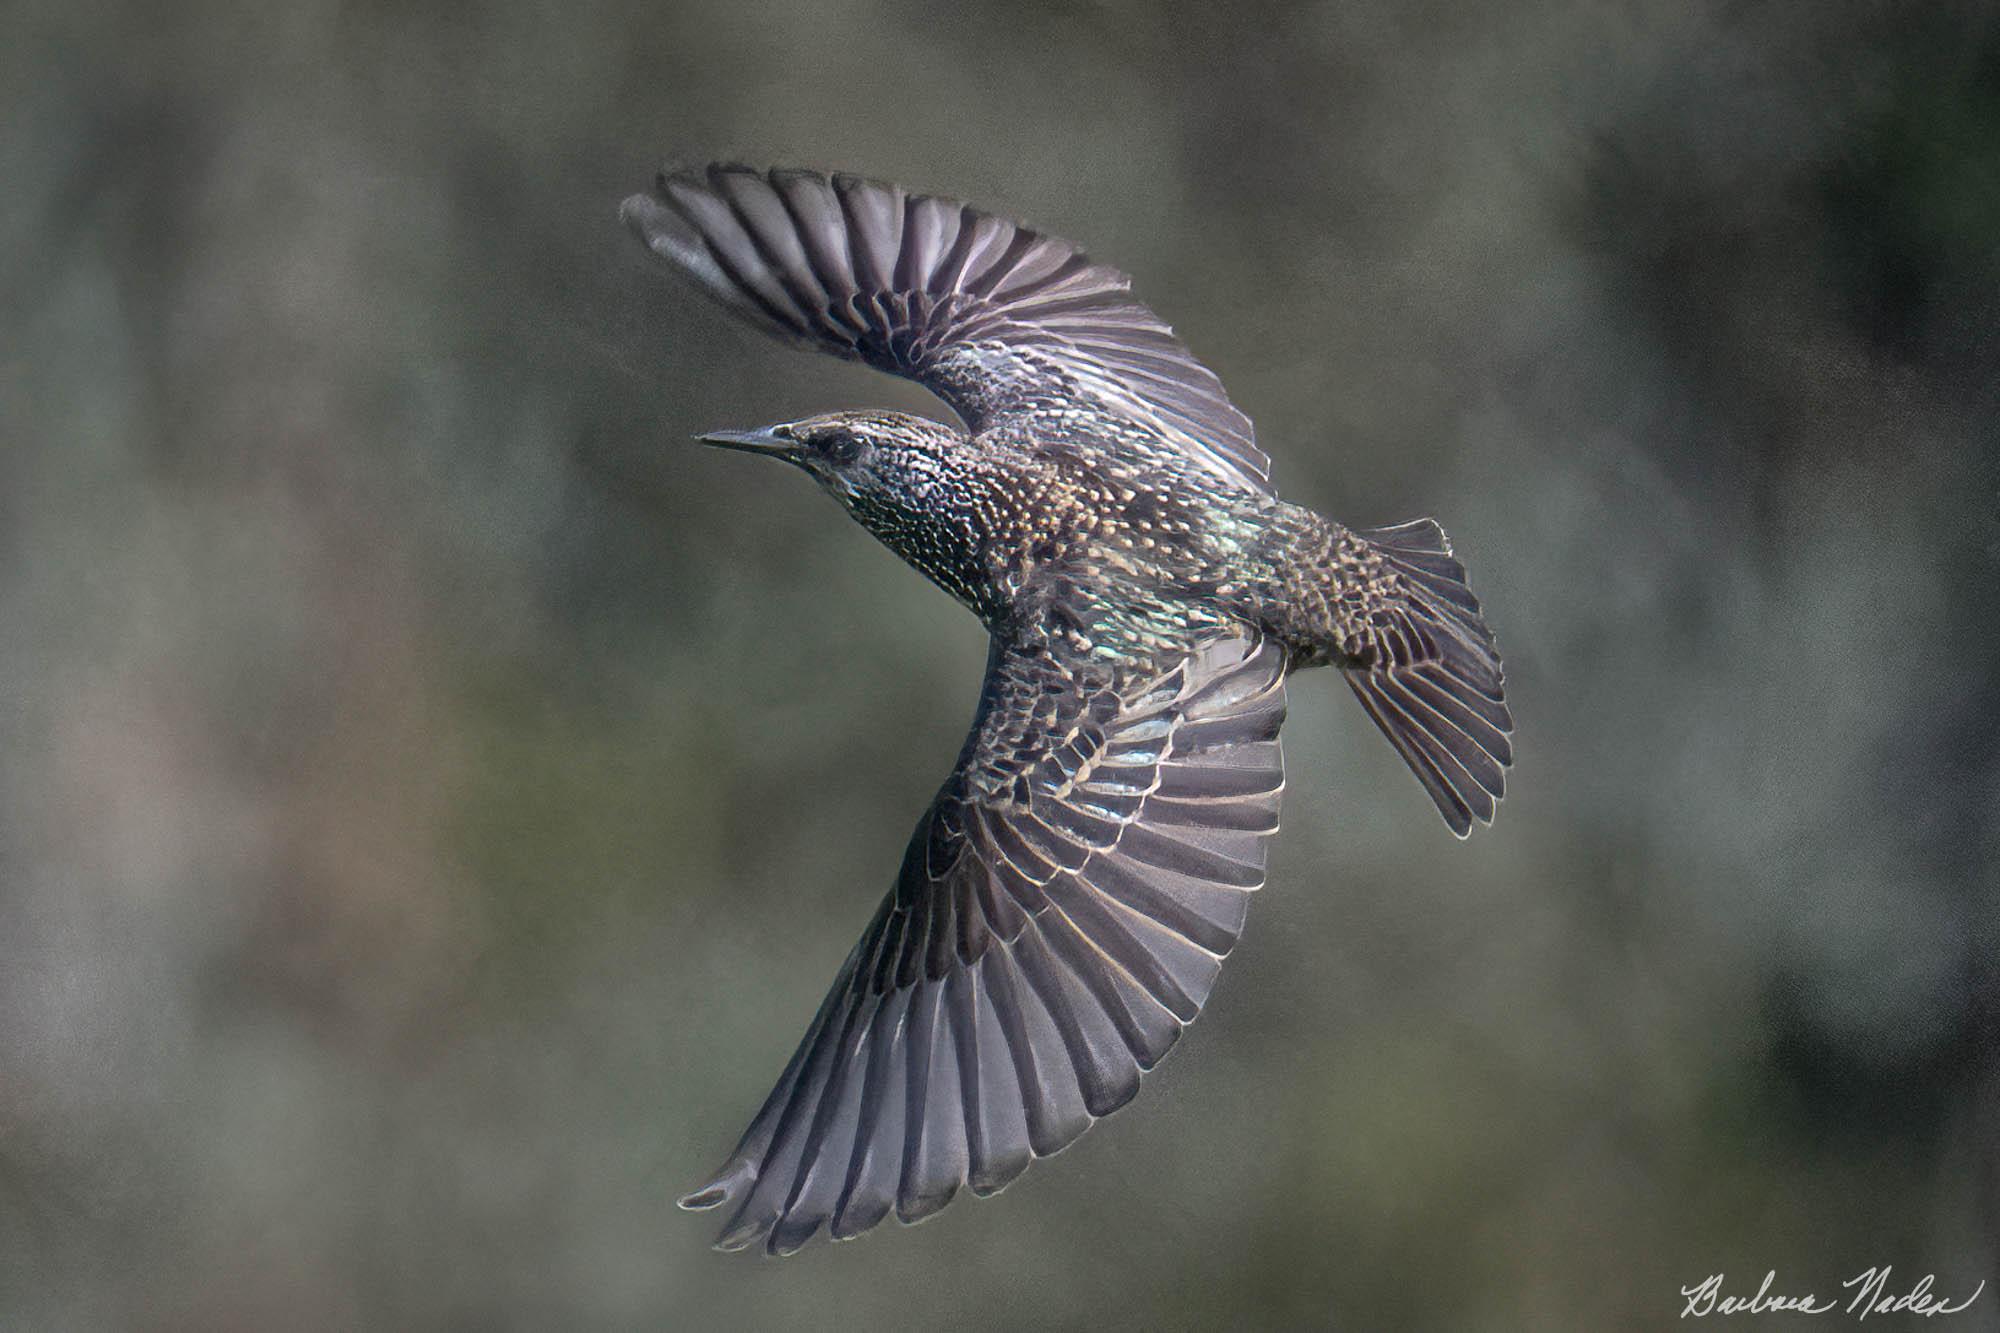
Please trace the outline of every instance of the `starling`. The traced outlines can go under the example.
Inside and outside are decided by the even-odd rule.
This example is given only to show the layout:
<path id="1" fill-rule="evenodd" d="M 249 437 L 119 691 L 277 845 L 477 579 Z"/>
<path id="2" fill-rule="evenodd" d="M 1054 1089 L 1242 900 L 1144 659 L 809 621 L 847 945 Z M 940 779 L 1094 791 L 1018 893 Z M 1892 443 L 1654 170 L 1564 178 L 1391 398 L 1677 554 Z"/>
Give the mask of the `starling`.
<path id="1" fill-rule="evenodd" d="M 621 209 L 638 238 L 737 315 L 774 336 L 915 380 L 952 408 L 962 426 L 892 411 L 839 411 L 755 430 L 710 432 L 704 442 L 779 459 L 806 472 L 870 533 L 978 616 L 991 640 L 976 718 L 955 766 L 915 829 L 895 879 L 776 1085 L 718 1174 L 679 1202 L 691 1210 L 731 1205 L 717 1248 L 793 1253 L 824 1225 L 835 1239 L 935 1214 L 963 1187 L 989 1195 L 1126 1103 L 1202 1007 L 1262 878 L 1284 778 L 1278 737 L 1292 671 L 1333 665 L 1459 836 L 1492 818 L 1511 756 L 1501 657 L 1442 529 L 1429 519 L 1358 531 L 1277 498 L 1250 422 L 1165 323 L 1129 293 L 1129 279 L 1059 239 L 953 201 L 850 176 L 720 165 L 667 171 Z"/>

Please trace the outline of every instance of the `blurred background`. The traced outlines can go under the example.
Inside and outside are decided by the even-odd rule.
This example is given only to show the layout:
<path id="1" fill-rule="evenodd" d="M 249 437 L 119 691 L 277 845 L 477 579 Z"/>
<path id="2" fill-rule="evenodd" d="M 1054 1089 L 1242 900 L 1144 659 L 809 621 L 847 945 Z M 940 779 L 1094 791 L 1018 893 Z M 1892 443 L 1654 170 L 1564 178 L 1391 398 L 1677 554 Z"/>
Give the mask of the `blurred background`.
<path id="1" fill-rule="evenodd" d="M 2000 5 L 1585 2 L 921 6 L 912 0 L 118 5 L 15 0 L 0 13 L 0 1324 L 25 1329 L 1211 1326 L 1488 1329 L 1662 1327 L 1704 1276 L 1826 1294 L 1870 1264 L 1980 1300 L 1951 1329 L 2000 1328 L 2000 872 Z M 979 628 L 788 471 L 692 447 L 690 433 L 848 405 L 924 406 L 914 388 L 764 343 L 647 262 L 614 215 L 663 159 L 715 156 L 853 170 L 975 200 L 1071 237 L 1127 271 L 1257 420 L 1286 496 L 1361 525 L 1436 514 L 1453 535 L 1507 649 L 1521 756 L 1498 824 L 1462 846 L 1330 676 L 1293 690 L 1287 823 L 1249 929 L 1208 1010 L 1134 1105 L 995 1199 L 782 1262 L 710 1253 L 715 1220 L 671 1205 L 723 1157 L 791 1050 L 963 738 L 984 653 Z"/>

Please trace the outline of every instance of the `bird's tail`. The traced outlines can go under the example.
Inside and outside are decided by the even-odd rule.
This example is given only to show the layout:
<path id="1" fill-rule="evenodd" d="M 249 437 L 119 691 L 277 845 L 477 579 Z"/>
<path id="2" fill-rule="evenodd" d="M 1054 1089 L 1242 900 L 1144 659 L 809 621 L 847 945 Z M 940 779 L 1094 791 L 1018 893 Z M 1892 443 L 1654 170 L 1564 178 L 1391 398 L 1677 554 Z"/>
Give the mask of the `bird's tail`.
<path id="1" fill-rule="evenodd" d="M 1361 703 L 1425 788 L 1455 834 L 1466 837 L 1474 820 L 1490 823 L 1504 790 L 1504 775 L 1512 760 L 1512 718 L 1505 699 L 1503 664 L 1490 628 L 1442 529 L 1432 520 L 1422 519 L 1390 527 L 1359 532 L 1389 570 L 1368 620 L 1368 652 L 1342 672 Z"/>

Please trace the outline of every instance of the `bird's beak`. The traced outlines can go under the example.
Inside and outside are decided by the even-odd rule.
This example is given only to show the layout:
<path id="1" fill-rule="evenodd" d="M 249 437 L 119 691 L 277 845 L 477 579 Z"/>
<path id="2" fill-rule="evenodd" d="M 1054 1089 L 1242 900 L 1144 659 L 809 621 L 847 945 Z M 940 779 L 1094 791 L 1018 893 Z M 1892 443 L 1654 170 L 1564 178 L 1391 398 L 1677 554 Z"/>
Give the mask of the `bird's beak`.
<path id="1" fill-rule="evenodd" d="M 778 426 L 749 431 L 712 431 L 697 436 L 698 441 L 718 447 L 777 457 L 790 461 L 798 461 L 799 447 L 787 427 Z"/>

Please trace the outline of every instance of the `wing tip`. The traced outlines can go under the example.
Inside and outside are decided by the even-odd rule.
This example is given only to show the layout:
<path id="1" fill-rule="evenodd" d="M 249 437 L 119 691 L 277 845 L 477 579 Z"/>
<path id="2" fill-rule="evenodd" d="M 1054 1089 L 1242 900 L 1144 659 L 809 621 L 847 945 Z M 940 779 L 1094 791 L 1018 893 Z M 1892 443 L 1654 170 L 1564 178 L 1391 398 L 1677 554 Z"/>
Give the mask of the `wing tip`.
<path id="1" fill-rule="evenodd" d="M 756 1172 L 750 1162 L 739 1160 L 730 1164 L 712 1178 L 676 1199 L 677 1206 L 687 1211 L 707 1211 L 734 1198 L 756 1179 Z"/>
<path id="2" fill-rule="evenodd" d="M 809 1216 L 783 1216 L 770 1226 L 765 1237 L 765 1253 L 772 1257 L 788 1257 L 800 1251 L 816 1236 L 827 1223 L 827 1219 L 821 1215 L 816 1214 Z"/>
<path id="3" fill-rule="evenodd" d="M 918 1225 L 936 1216 L 957 1197 L 960 1182 L 953 1180 L 946 1186 L 927 1191 L 914 1192 L 906 1198 L 899 1196 L 895 1210 L 899 1223 L 910 1226 Z"/>
<path id="4" fill-rule="evenodd" d="M 1024 1174 L 1038 1156 L 1031 1148 L 1027 1152 L 1009 1153 L 1004 1157 L 975 1163 L 968 1174 L 967 1186 L 974 1196 L 981 1199 L 989 1198 L 1001 1192 Z"/>
<path id="5" fill-rule="evenodd" d="M 623 200 L 619 208 L 620 221 L 648 249 L 667 258 L 677 259 L 695 239 L 694 231 L 672 206 L 665 193 L 667 176 L 663 173 L 655 190 L 634 193 Z"/>
<path id="6" fill-rule="evenodd" d="M 724 1230 L 714 1242 L 711 1248 L 720 1253 L 737 1253 L 749 1248 L 765 1237 L 771 1227 L 771 1220 L 740 1222 Z"/>
<path id="7" fill-rule="evenodd" d="M 704 1211 L 712 1209 L 727 1201 L 729 1194 L 726 1188 L 710 1185 L 680 1196 L 676 1201 L 677 1207 L 689 1211 Z"/>

